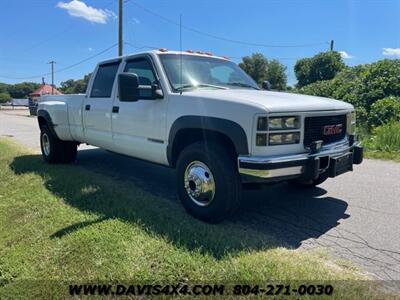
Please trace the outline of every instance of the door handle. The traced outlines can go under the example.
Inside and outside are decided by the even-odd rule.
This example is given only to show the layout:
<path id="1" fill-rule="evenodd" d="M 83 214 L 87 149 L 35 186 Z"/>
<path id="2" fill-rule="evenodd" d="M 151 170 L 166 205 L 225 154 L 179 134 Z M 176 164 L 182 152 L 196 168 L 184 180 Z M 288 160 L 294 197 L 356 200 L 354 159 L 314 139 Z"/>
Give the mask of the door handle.
<path id="1" fill-rule="evenodd" d="M 112 113 L 119 113 L 119 106 L 113 106 L 112 109 Z"/>
<path id="2" fill-rule="evenodd" d="M 89 111 L 91 107 L 90 105 L 85 105 L 85 110 Z"/>

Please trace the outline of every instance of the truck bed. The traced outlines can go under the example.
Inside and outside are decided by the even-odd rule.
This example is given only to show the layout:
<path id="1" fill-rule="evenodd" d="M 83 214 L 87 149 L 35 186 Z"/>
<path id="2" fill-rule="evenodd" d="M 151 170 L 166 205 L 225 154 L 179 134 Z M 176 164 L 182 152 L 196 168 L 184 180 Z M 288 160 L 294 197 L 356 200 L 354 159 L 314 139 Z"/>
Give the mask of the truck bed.
<path id="1" fill-rule="evenodd" d="M 51 115 L 52 121 L 55 126 L 55 130 L 59 138 L 63 140 L 69 140 L 82 141 L 83 139 L 82 111 L 82 107 L 85 98 L 85 94 L 67 94 L 65 95 L 47 95 L 42 97 L 38 105 L 38 110 L 44 108 Z"/>

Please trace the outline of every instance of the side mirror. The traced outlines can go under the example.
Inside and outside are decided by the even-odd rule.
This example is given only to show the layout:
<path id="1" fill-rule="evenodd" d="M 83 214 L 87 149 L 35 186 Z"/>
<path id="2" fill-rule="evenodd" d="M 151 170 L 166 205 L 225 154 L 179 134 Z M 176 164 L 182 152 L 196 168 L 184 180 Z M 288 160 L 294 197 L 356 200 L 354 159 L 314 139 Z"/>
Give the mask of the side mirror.
<path id="1" fill-rule="evenodd" d="M 118 75 L 118 89 L 120 101 L 137 101 L 139 98 L 139 80 L 137 74 L 131 73 L 122 73 Z"/>
<path id="2" fill-rule="evenodd" d="M 160 99 L 164 97 L 163 93 L 158 83 L 155 83 L 151 85 L 139 85 L 139 78 L 137 74 L 133 73 L 122 73 L 118 75 L 118 83 L 119 95 L 120 101 L 128 101 L 132 102 L 140 100 L 151 100 Z"/>
<path id="3" fill-rule="evenodd" d="M 271 83 L 268 81 L 263 81 L 262 85 L 262 89 L 267 90 L 271 90 Z"/>

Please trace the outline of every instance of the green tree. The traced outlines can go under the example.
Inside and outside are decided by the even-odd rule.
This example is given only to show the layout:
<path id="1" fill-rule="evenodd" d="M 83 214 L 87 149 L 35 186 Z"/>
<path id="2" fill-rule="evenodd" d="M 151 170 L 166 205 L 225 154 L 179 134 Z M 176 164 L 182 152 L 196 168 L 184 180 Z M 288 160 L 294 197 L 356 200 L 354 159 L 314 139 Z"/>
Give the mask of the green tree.
<path id="1" fill-rule="evenodd" d="M 10 95 L 6 92 L 0 92 L 0 103 L 4 103 L 11 100 L 12 99 Z"/>
<path id="2" fill-rule="evenodd" d="M 27 98 L 29 94 L 33 92 L 35 90 L 40 86 L 38 83 L 30 82 L 24 82 L 16 84 L 12 85 L 9 85 L 8 90 L 9 93 L 12 98 Z"/>
<path id="3" fill-rule="evenodd" d="M 295 74 L 298 82 L 296 86 L 300 88 L 309 84 L 312 83 L 311 78 L 311 69 L 312 59 L 310 58 L 304 58 L 297 61 L 294 67 Z"/>
<path id="4" fill-rule="evenodd" d="M 285 90 L 287 85 L 287 82 L 286 67 L 277 60 L 273 59 L 274 60 L 269 61 L 267 66 L 266 75 L 266 80 L 270 81 L 271 87 L 272 89 L 281 90 Z"/>
<path id="5" fill-rule="evenodd" d="M 86 91 L 87 86 L 90 79 L 91 74 L 86 74 L 83 79 L 76 80 L 70 79 L 61 83 L 60 87 L 60 91 L 66 94 L 68 94 L 85 93 Z"/>
<path id="6" fill-rule="evenodd" d="M 259 53 L 255 53 L 250 56 L 246 56 L 242 58 L 242 62 L 238 64 L 247 74 L 253 78 L 253 80 L 257 82 L 257 84 L 261 85 L 263 81 L 267 80 L 266 78 L 267 74 L 266 69 L 267 71 L 268 61 L 267 59 L 263 54 Z"/>
<path id="7" fill-rule="evenodd" d="M 339 52 L 333 51 L 323 52 L 319 53 L 311 58 L 304 58 L 297 61 L 294 68 L 297 80 L 298 80 L 298 87 L 302 87 L 308 84 L 319 81 L 324 80 L 329 80 L 335 77 L 336 74 L 345 68 L 343 61 Z"/>
<path id="8" fill-rule="evenodd" d="M 8 87 L 9 85 L 4 83 L 0 83 L 0 93 L 8 93 Z"/>
<path id="9" fill-rule="evenodd" d="M 285 90 L 287 82 L 286 67 L 277 60 L 273 60 L 269 61 L 263 54 L 259 53 L 255 53 L 250 56 L 246 56 L 242 58 L 242 61 L 239 65 L 244 71 L 256 81 L 258 85 L 262 85 L 263 81 L 268 80 L 271 84 L 271 89 Z"/>

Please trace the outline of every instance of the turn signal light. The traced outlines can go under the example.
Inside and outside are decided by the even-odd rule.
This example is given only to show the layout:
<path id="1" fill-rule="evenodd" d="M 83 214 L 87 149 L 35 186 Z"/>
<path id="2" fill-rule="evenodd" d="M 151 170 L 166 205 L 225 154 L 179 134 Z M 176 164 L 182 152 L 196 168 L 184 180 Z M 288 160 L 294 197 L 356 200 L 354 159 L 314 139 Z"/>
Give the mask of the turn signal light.
<path id="1" fill-rule="evenodd" d="M 256 134 L 256 145 L 259 146 L 266 146 L 267 144 L 267 134 L 261 133 L 263 134 Z"/>

